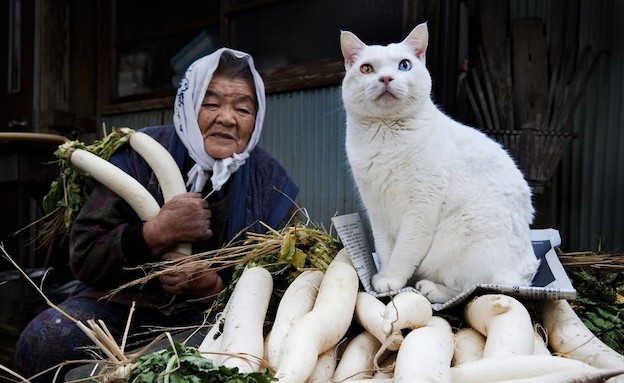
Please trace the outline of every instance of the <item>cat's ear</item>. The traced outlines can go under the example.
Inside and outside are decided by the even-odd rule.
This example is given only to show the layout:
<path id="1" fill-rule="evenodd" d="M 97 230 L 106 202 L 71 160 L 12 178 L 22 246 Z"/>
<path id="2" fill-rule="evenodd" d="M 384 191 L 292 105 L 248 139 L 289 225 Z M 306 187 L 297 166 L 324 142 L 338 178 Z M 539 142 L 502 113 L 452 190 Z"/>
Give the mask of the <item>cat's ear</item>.
<path id="1" fill-rule="evenodd" d="M 416 56 L 424 63 L 425 62 L 426 48 L 427 50 L 429 36 L 428 32 L 427 23 L 425 22 L 416 26 L 410 33 L 403 41 L 403 44 L 406 44 L 411 50 L 415 52 Z"/>
<path id="2" fill-rule="evenodd" d="M 341 45 L 341 48 L 345 63 L 345 69 L 349 69 L 355 61 L 358 54 L 366 45 L 356 36 L 352 33 L 347 31 L 341 31 L 340 41 Z"/>

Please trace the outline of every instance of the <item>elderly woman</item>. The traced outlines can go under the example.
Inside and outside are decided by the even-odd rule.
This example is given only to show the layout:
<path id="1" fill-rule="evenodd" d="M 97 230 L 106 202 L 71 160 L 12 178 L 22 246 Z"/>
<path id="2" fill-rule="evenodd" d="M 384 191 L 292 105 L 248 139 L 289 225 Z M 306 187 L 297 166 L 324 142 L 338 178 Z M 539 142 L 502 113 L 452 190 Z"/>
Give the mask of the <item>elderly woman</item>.
<path id="1" fill-rule="evenodd" d="M 261 133 L 265 109 L 264 85 L 249 55 L 239 51 L 223 48 L 192 63 L 181 81 L 174 106 L 174 125 L 150 127 L 141 130 L 161 143 L 172 154 L 186 179 L 188 192 L 173 198 L 163 205 L 163 197 L 154 173 L 143 159 L 127 145 L 112 157 L 111 161 L 137 179 L 162 205 L 160 213 L 153 219 L 143 223 L 126 202 L 102 185 L 97 185 L 74 223 L 70 239 L 70 260 L 73 273 L 84 285 L 84 289 L 59 305 L 70 316 L 85 322 L 89 319 L 103 320 L 116 338 L 121 338 L 132 301 L 138 306 L 132 316 L 133 333 L 144 331 L 146 326 L 181 326 L 202 323 L 204 310 L 229 281 L 230 273 L 211 270 L 198 270 L 193 273 L 168 274 L 141 287 L 126 289 L 106 300 L 99 300 L 111 289 L 137 278 L 142 274 L 126 269 L 145 263 L 185 256 L 174 250 L 179 243 L 192 243 L 194 253 L 218 248 L 244 230 L 261 231 L 260 221 L 276 228 L 281 227 L 290 219 L 298 189 L 279 163 L 256 145 Z M 17 344 L 15 371 L 29 376 L 63 362 L 89 358 L 81 346 L 89 346 L 93 343 L 69 320 L 54 309 L 48 309 L 35 318 L 24 330 Z"/>

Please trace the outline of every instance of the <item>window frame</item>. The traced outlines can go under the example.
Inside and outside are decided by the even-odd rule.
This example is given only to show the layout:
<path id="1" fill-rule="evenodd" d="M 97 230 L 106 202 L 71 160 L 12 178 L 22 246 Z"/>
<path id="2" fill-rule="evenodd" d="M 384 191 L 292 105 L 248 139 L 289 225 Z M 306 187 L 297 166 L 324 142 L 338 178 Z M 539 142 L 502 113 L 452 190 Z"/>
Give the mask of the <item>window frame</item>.
<path id="1" fill-rule="evenodd" d="M 116 20 L 117 0 L 99 0 L 98 4 L 100 17 L 98 28 L 99 32 L 98 47 L 98 72 L 100 83 L 98 94 L 98 107 L 100 115 L 108 115 L 168 108 L 172 105 L 176 90 L 170 89 L 122 97 L 117 96 L 117 77 Z M 307 62 L 300 64 L 259 71 L 264 81 L 267 94 L 329 86 L 339 85 L 344 75 L 344 65 L 342 57 L 336 57 Z M 228 46 L 231 39 L 231 19 L 243 13 L 252 12 L 280 4 L 289 0 L 257 0 L 238 6 L 232 6 L 232 0 L 220 0 L 220 15 L 217 23 L 220 31 L 220 42 L 222 46 Z M 427 2 L 416 0 L 403 0 L 403 23 L 402 30 L 404 34 L 417 23 L 417 15 L 425 14 L 430 11 Z"/>

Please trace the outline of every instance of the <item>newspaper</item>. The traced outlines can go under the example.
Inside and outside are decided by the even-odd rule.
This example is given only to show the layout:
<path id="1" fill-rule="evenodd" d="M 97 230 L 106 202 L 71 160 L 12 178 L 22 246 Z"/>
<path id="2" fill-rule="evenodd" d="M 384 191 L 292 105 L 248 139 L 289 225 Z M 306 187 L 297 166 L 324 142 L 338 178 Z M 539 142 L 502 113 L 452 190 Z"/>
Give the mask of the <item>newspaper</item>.
<path id="1" fill-rule="evenodd" d="M 474 294 L 491 293 L 502 293 L 525 299 L 538 300 L 575 299 L 576 293 L 554 249 L 561 244 L 559 232 L 554 229 L 531 230 L 531 240 L 536 257 L 542 261 L 531 286 L 523 286 L 484 284 L 478 284 L 460 293 L 445 303 L 436 303 L 432 305 L 434 310 L 439 311 L 455 306 Z M 380 267 L 375 254 L 371 251 L 359 213 L 354 213 L 331 218 L 340 239 L 347 251 L 365 291 L 376 297 L 392 296 L 407 290 L 418 291 L 413 287 L 405 287 L 401 289 L 382 293 L 374 291 L 370 280 Z"/>

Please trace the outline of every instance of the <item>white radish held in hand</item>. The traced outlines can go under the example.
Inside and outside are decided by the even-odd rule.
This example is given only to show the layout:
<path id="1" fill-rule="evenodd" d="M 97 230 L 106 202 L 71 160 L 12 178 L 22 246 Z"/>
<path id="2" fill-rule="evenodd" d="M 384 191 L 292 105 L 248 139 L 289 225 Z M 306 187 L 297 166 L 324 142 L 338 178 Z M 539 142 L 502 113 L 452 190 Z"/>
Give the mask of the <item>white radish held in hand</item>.
<path id="1" fill-rule="evenodd" d="M 171 154 L 157 141 L 147 134 L 140 132 L 135 132 L 130 135 L 129 142 L 131 146 L 148 164 L 156 176 L 163 195 L 164 202 L 167 202 L 176 196 L 187 192 L 186 186 L 178 166 Z M 192 253 L 191 243 L 178 244 L 176 251 L 189 255 Z"/>
<path id="2" fill-rule="evenodd" d="M 73 149 L 70 154 L 70 160 L 72 164 L 89 175 L 124 199 L 143 221 L 151 220 L 157 216 L 160 210 L 159 204 L 149 192 L 136 179 L 129 175 L 119 168 L 108 161 L 86 150 L 80 149 Z"/>

